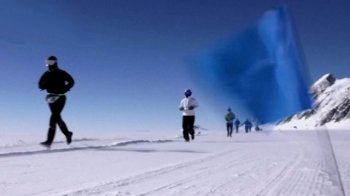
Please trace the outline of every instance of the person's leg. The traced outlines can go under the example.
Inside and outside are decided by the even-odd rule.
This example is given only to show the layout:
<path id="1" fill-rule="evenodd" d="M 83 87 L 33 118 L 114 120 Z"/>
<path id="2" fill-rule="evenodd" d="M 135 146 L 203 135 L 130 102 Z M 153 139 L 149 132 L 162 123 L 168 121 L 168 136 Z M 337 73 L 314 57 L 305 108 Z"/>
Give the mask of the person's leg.
<path id="1" fill-rule="evenodd" d="M 189 129 L 188 116 L 183 116 L 182 124 L 183 134 L 183 138 L 187 141 L 189 141 Z"/>
<path id="2" fill-rule="evenodd" d="M 63 120 L 61 116 L 61 113 L 64 108 L 66 100 L 66 98 L 65 96 L 61 96 L 55 103 L 56 103 L 55 112 L 55 116 L 56 122 L 60 128 L 61 132 L 65 135 L 67 140 L 67 144 L 70 144 L 72 140 L 72 137 L 73 133 L 69 131 L 66 124 Z"/>
<path id="3" fill-rule="evenodd" d="M 49 128 L 47 136 L 47 140 L 44 142 L 43 143 L 50 145 L 51 145 L 54 139 L 56 130 L 56 126 L 57 112 L 57 101 L 53 103 L 49 103 L 49 106 L 51 113 L 49 124 Z"/>
<path id="4" fill-rule="evenodd" d="M 226 123 L 227 132 L 227 136 L 228 138 L 230 134 L 229 129 L 229 123 Z"/>
<path id="5" fill-rule="evenodd" d="M 195 116 L 191 116 L 187 117 L 189 118 L 189 132 L 191 136 L 192 140 L 194 140 L 195 136 L 194 124 L 195 122 Z"/>
<path id="6" fill-rule="evenodd" d="M 55 111 L 55 116 L 56 122 L 60 128 L 63 134 L 67 136 L 71 132 L 69 132 L 67 127 L 61 116 L 61 113 L 64 108 L 65 104 L 66 98 L 64 95 L 57 100 L 55 104 L 56 104 Z"/>
<path id="7" fill-rule="evenodd" d="M 62 119 L 60 114 L 64 108 L 66 97 L 63 96 L 58 99 L 53 103 L 49 103 L 49 107 L 51 111 L 51 114 L 49 126 L 50 126 L 49 129 L 47 139 L 47 141 L 43 143 L 50 145 L 51 145 L 54 139 L 56 130 L 56 124 L 58 124 L 61 130 L 66 137 L 67 139 L 67 143 L 71 143 L 71 139 L 72 133 L 68 131 L 68 129 L 66 125 Z"/>
<path id="8" fill-rule="evenodd" d="M 55 102 L 48 104 L 51 112 L 51 114 L 49 122 L 49 127 L 47 135 L 47 138 L 45 142 L 41 142 L 41 144 L 47 147 L 50 147 L 54 139 L 56 130 L 56 117 L 57 103 Z M 45 97 L 48 99 L 49 97 L 50 96 Z"/>
<path id="9" fill-rule="evenodd" d="M 47 138 L 45 142 L 41 142 L 41 144 L 47 146 L 47 147 L 51 146 L 51 145 L 53 141 L 55 136 L 55 131 L 57 131 L 53 128 L 49 127 L 47 135 Z"/>
<path id="10" fill-rule="evenodd" d="M 229 125 L 230 137 L 232 137 L 233 128 L 233 124 L 231 122 Z"/>

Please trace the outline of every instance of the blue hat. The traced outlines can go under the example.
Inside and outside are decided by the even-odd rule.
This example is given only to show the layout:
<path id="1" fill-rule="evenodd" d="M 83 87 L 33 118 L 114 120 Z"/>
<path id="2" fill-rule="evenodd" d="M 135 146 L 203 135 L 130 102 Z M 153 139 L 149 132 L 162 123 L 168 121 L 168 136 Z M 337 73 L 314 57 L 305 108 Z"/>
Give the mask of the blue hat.
<path id="1" fill-rule="evenodd" d="M 191 96 L 192 92 L 190 89 L 186 89 L 184 92 L 185 95 L 187 96 Z"/>

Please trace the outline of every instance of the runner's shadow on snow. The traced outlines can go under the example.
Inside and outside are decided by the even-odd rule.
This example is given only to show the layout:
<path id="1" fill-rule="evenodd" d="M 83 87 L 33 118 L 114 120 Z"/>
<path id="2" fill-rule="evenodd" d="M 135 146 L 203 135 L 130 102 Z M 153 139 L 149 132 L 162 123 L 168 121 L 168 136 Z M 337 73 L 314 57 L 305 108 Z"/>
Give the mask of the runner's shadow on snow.
<path id="1" fill-rule="evenodd" d="M 113 151 L 125 151 L 146 152 L 152 152 L 152 150 L 143 149 L 139 149 L 133 150 L 134 149 L 117 148 L 120 147 L 134 144 L 147 143 L 152 144 L 156 144 L 172 142 L 178 142 L 175 140 L 133 140 L 129 141 L 117 142 L 109 145 L 93 146 L 85 146 L 68 148 L 50 149 L 37 150 L 33 151 L 13 152 L 6 153 L 0 154 L 0 158 L 6 157 L 27 156 L 33 155 L 44 154 L 59 153 L 76 151 L 91 150 L 103 150 L 108 151 L 106 150 Z M 176 152 L 197 153 L 205 153 L 203 152 L 199 152 L 187 150 L 163 150 L 163 152 Z M 153 150 L 153 152 L 162 152 L 162 150 Z"/>
<path id="2" fill-rule="evenodd" d="M 80 142 L 84 142 L 97 141 L 102 141 L 99 139 L 95 139 L 84 138 L 80 139 L 73 139 L 72 142 L 76 143 Z M 56 144 L 66 143 L 66 141 L 58 141 L 56 142 L 53 143 Z"/>
<path id="3" fill-rule="evenodd" d="M 132 149 L 114 148 L 101 148 L 99 149 L 94 149 L 92 150 L 105 151 L 119 151 L 132 152 L 149 153 L 166 152 L 184 153 L 208 153 L 206 152 L 190 150 L 165 150 L 147 149 Z"/>
<path id="4" fill-rule="evenodd" d="M 271 141 L 267 141 L 265 140 L 266 141 L 260 140 L 262 141 L 257 140 L 254 140 L 250 141 L 201 141 L 204 143 L 262 143 L 269 142 Z"/>

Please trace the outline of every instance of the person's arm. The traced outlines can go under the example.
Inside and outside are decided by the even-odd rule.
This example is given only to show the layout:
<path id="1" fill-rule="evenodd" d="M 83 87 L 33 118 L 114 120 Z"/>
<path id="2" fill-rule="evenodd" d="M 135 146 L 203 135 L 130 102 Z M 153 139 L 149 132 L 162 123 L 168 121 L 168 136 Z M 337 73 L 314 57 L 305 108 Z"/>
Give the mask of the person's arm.
<path id="1" fill-rule="evenodd" d="M 194 100 L 193 105 L 196 109 L 198 106 L 199 106 L 197 100 L 193 98 L 193 102 Z"/>
<path id="2" fill-rule="evenodd" d="M 180 111 L 183 111 L 184 109 L 183 100 L 181 100 L 179 108 Z"/>
<path id="3" fill-rule="evenodd" d="M 66 72 L 65 73 L 65 79 L 68 84 L 66 84 L 66 92 L 67 92 L 74 86 L 75 82 L 72 76 Z"/>
<path id="4" fill-rule="evenodd" d="M 47 88 L 47 84 L 46 81 L 47 83 L 46 79 L 47 81 L 46 77 L 46 71 L 41 77 L 39 80 L 38 85 L 39 89 L 44 90 Z"/>
<path id="5" fill-rule="evenodd" d="M 197 103 L 196 99 L 192 98 L 191 101 L 191 106 L 187 109 L 192 110 L 193 110 L 193 109 L 198 107 L 198 101 Z"/>

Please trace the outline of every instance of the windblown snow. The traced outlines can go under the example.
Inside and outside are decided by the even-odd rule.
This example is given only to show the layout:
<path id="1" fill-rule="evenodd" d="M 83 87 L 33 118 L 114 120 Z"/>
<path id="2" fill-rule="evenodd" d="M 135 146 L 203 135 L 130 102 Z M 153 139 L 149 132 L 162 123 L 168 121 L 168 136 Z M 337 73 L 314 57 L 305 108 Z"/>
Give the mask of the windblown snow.
<path id="1" fill-rule="evenodd" d="M 58 133 L 57 141 L 50 150 L 37 145 L 46 134 L 0 133 L 0 196 L 79 196 L 99 195 L 108 196 L 246 196 L 334 196 L 341 195 L 338 185 L 332 181 L 315 131 L 291 132 L 282 132 L 278 131 L 270 132 L 257 132 L 233 134 L 232 138 L 226 137 L 226 131 L 202 131 L 192 142 L 184 142 L 178 131 L 172 132 L 142 132 L 88 133 L 76 132 L 74 141 L 70 146 L 66 145 L 60 133 Z M 332 131 L 331 136 L 345 189 L 346 193 L 350 196 L 350 141 L 350 132 L 344 131 Z"/>

